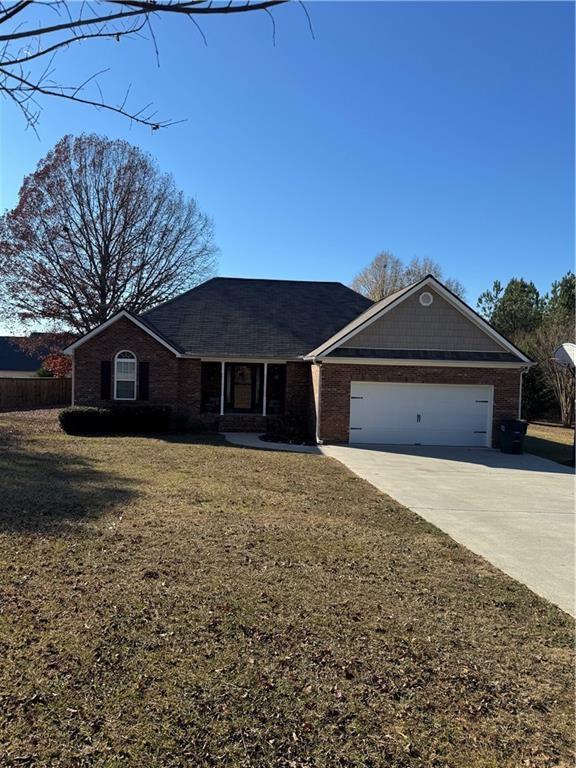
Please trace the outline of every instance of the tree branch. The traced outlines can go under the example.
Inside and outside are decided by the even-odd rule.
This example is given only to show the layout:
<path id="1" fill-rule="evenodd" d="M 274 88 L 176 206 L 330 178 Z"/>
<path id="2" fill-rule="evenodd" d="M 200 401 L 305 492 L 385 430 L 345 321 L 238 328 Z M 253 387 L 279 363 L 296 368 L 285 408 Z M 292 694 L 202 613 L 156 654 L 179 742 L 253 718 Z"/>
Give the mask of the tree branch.
<path id="1" fill-rule="evenodd" d="M 0 74 L 13 79 L 32 91 L 41 94 L 91 106 L 124 116 L 137 123 L 151 128 L 155 130 L 185 122 L 185 120 L 166 120 L 158 121 L 153 119 L 154 114 L 150 114 L 146 115 L 145 111 L 151 105 L 147 105 L 136 112 L 127 111 L 122 105 L 116 106 L 107 103 L 81 97 L 77 95 L 77 88 L 73 94 L 66 93 L 62 90 L 45 88 L 40 84 L 34 84 L 21 77 L 0 68 Z"/>
<path id="2" fill-rule="evenodd" d="M 96 73 L 77 87 L 56 83 L 48 79 L 52 74 L 49 68 L 55 54 L 70 48 L 73 44 L 100 39 L 113 39 L 117 40 L 139 34 L 144 27 L 148 28 L 157 61 L 159 66 L 159 50 L 151 20 L 163 15 L 189 18 L 199 31 L 205 44 L 206 38 L 196 19 L 209 15 L 214 16 L 262 11 L 271 17 L 273 42 L 276 36 L 275 21 L 269 10 L 293 0 L 229 0 L 225 2 L 214 2 L 210 0 L 102 0 L 95 11 L 85 3 L 68 3 L 62 0 L 46 3 L 33 0 L 20 0 L 7 9 L 0 2 L 0 25 L 16 22 L 13 28 L 4 26 L 0 39 L 0 92 L 17 104 L 29 126 L 35 130 L 41 109 L 40 103 L 33 98 L 34 94 L 42 96 L 62 99 L 106 110 L 157 130 L 183 121 L 159 120 L 149 111 L 149 105 L 137 111 L 126 109 L 126 96 L 120 105 L 111 104 L 102 94 Z M 38 18 L 30 25 L 25 12 L 37 7 L 48 8 L 62 19 L 54 24 L 42 24 Z M 44 58 L 50 56 L 50 65 L 39 75 L 23 69 L 24 65 L 35 64 Z M 100 100 L 78 95 L 91 80 L 100 93 Z M 312 34 L 310 18 L 304 8 Z M 84 15 L 85 7 L 90 9 L 89 15 Z M 16 48 L 11 56 L 10 48 Z"/>
<path id="3" fill-rule="evenodd" d="M 146 25 L 146 21 L 128 30 L 111 32 L 108 33 L 100 32 L 89 34 L 76 35 L 63 41 L 54 44 L 46 48 L 20 58 L 0 62 L 3 67 L 18 65 L 26 63 L 72 44 L 92 39 L 108 39 L 113 38 L 117 40 L 121 37 L 133 34 L 139 31 Z"/>
<path id="4" fill-rule="evenodd" d="M 204 0 L 196 0 L 192 2 L 153 2 L 126 2 L 122 0 L 108 0 L 111 4 L 134 9 L 85 19 L 78 18 L 64 23 L 0 36 L 0 42 L 41 36 L 84 26 L 111 22 L 143 15 L 166 13 L 171 13 L 189 15 L 216 15 L 249 12 L 268 9 L 288 2 L 288 0 L 263 0 L 259 2 L 250 3 L 219 5 L 205 4 Z M 32 1 L 26 4 L 31 5 Z M 19 12 L 25 8 L 21 8 Z"/>

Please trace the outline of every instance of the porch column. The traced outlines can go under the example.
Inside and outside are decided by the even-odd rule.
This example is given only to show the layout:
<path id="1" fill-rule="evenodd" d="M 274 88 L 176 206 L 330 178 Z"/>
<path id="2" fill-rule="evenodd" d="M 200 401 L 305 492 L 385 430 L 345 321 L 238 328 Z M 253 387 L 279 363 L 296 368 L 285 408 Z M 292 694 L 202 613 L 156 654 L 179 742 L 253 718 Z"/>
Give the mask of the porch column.
<path id="1" fill-rule="evenodd" d="M 263 394 L 263 404 L 262 415 L 266 417 L 266 410 L 267 388 L 267 369 L 268 363 L 264 363 L 264 371 Z"/>
<path id="2" fill-rule="evenodd" d="M 223 360 L 221 363 L 221 384 L 220 407 L 220 415 L 224 415 L 225 390 L 225 363 Z"/>

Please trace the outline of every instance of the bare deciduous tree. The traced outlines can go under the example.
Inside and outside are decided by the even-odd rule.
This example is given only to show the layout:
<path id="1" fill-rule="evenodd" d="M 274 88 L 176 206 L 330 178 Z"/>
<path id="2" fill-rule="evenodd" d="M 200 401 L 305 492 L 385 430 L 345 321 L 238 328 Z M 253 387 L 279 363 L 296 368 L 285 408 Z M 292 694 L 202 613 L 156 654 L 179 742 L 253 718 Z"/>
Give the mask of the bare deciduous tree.
<path id="1" fill-rule="evenodd" d="M 212 273 L 215 250 L 212 221 L 199 209 L 195 199 L 187 199 L 176 188 L 171 176 L 160 172 L 152 157 L 124 141 L 111 141 L 95 135 L 65 136 L 24 181 L 17 206 L 0 219 L 0 262 L 3 268 L 2 315 L 26 322 L 42 323 L 59 330 L 88 331 L 124 307 L 138 314 L 199 282 Z"/>
<path id="2" fill-rule="evenodd" d="M 567 366 L 560 365 L 554 358 L 554 352 L 562 343 L 575 341 L 574 322 L 563 322 L 554 317 L 547 317 L 544 321 L 533 333 L 524 335 L 519 338 L 519 343 L 534 359 L 538 364 L 538 368 L 547 384 L 553 392 L 559 408 L 561 421 L 564 427 L 569 427 L 574 423 L 575 407 L 575 376 L 574 369 Z"/>
<path id="3" fill-rule="evenodd" d="M 443 281 L 446 286 L 460 297 L 464 296 L 464 288 L 460 282 L 452 278 L 444 279 L 441 267 L 430 258 L 414 258 L 406 265 L 389 251 L 383 251 L 376 256 L 370 264 L 355 277 L 352 283 L 352 288 L 373 300 L 377 301 L 430 274 Z"/>
<path id="4" fill-rule="evenodd" d="M 136 110 L 128 107 L 129 87 L 122 101 L 115 104 L 104 98 L 97 79 L 105 70 L 95 73 L 83 82 L 72 84 L 58 82 L 54 68 L 55 56 L 85 43 L 89 44 L 106 39 L 119 42 L 126 38 L 149 37 L 158 57 L 158 49 L 152 23 L 160 17 L 171 17 L 192 22 L 205 40 L 198 21 L 207 17 L 260 11 L 269 14 L 274 29 L 274 20 L 270 12 L 273 7 L 284 4 L 289 0 L 229 0 L 222 2 L 207 0 L 102 0 L 98 2 L 82 2 L 17 0 L 16 2 L 0 2 L 0 93 L 15 103 L 22 112 L 28 124 L 35 128 L 40 114 L 42 97 L 57 98 L 90 105 L 121 114 L 136 122 L 157 129 L 173 123 L 169 120 L 159 120 L 149 104 Z M 96 89 L 92 96 L 88 86 Z"/>
<path id="5" fill-rule="evenodd" d="M 403 285 L 402 278 L 404 268 L 402 262 L 389 251 L 383 251 L 377 255 L 369 265 L 356 275 L 351 285 L 353 289 L 373 300 L 377 301 L 398 290 Z"/>

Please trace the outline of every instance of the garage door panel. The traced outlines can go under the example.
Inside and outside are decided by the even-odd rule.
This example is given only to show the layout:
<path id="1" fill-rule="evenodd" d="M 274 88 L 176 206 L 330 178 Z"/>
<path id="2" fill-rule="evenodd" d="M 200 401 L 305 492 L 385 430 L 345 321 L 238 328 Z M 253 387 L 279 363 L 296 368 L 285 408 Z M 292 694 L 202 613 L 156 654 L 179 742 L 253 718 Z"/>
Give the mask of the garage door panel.
<path id="1" fill-rule="evenodd" d="M 353 382 L 351 386 L 350 443 L 379 443 L 402 444 L 483 446 L 489 444 L 489 432 L 491 421 L 492 391 L 490 386 L 406 384 L 393 384 L 374 382 Z"/>

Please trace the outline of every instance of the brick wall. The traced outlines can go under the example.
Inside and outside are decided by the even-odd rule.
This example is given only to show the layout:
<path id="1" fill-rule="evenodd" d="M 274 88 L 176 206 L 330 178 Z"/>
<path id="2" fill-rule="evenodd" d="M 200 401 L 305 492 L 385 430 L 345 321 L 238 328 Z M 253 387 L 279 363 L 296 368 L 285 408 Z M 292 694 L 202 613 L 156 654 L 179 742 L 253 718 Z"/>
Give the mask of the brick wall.
<path id="1" fill-rule="evenodd" d="M 178 374 L 178 380 L 177 397 L 178 405 L 187 410 L 189 414 L 195 416 L 200 414 L 201 410 L 201 361 L 198 359 L 177 358 Z"/>
<path id="2" fill-rule="evenodd" d="M 194 363 L 199 361 L 180 361 L 175 355 L 129 320 L 125 318 L 121 318 L 74 351 L 74 402 L 79 405 L 109 405 L 111 401 L 101 401 L 100 393 L 101 361 L 108 361 L 112 362 L 112 381 L 111 396 L 114 392 L 114 356 L 122 350 L 129 350 L 136 355 L 138 362 L 149 362 L 149 398 L 147 402 L 155 404 L 176 404 L 178 393 L 178 370 L 180 362 Z"/>
<path id="3" fill-rule="evenodd" d="M 290 361 L 286 366 L 286 394 L 285 413 L 288 418 L 304 421 L 313 434 L 315 429 L 316 411 L 319 410 L 319 437 L 325 441 L 344 442 L 348 441 L 350 382 L 355 381 L 407 382 L 459 384 L 486 384 L 494 386 L 494 417 L 493 442 L 497 441 L 497 427 L 501 418 L 518 416 L 519 370 L 457 367 L 353 365 L 345 364 L 325 364 L 320 368 L 305 362 Z M 201 407 L 201 362 L 197 359 L 179 358 L 127 319 L 122 318 L 77 349 L 75 353 L 74 378 L 75 404 L 109 405 L 111 401 L 101 401 L 100 396 L 100 362 L 106 360 L 113 362 L 115 355 L 123 349 L 131 350 L 140 362 L 149 362 L 149 403 L 177 406 L 191 417 L 199 416 Z"/>
<path id="4" fill-rule="evenodd" d="M 315 413 L 312 383 L 311 364 L 306 362 L 287 361 L 286 366 L 286 381 L 285 414 L 288 419 L 298 420 L 302 419 L 312 435 L 315 430 Z"/>
<path id="5" fill-rule="evenodd" d="M 517 418 L 518 413 L 520 371 L 512 369 L 450 367 L 324 364 L 321 368 L 319 431 L 320 438 L 328 442 L 347 442 L 349 434 L 350 385 L 352 381 L 365 381 L 398 383 L 463 384 L 481 384 L 494 386 L 493 433 L 492 438 L 493 445 L 497 445 L 499 420 L 509 417 Z"/>
<path id="6" fill-rule="evenodd" d="M 76 349 L 74 359 L 74 391 L 76 405 L 109 406 L 113 400 L 100 400 L 101 361 L 112 362 L 112 377 L 114 373 L 114 358 L 119 351 L 128 350 L 136 355 L 138 362 L 149 362 L 149 399 L 145 402 L 175 406 L 182 413 L 193 419 L 201 414 L 201 363 L 199 359 L 178 358 L 155 339 L 126 318 L 122 318 Z M 286 368 L 286 415 L 294 419 L 303 418 L 313 432 L 314 426 L 314 411 L 312 395 L 310 364 L 302 362 L 288 362 Z M 208 426 L 216 426 L 216 414 L 206 418 Z M 110 394 L 115 393 L 113 380 Z"/>

